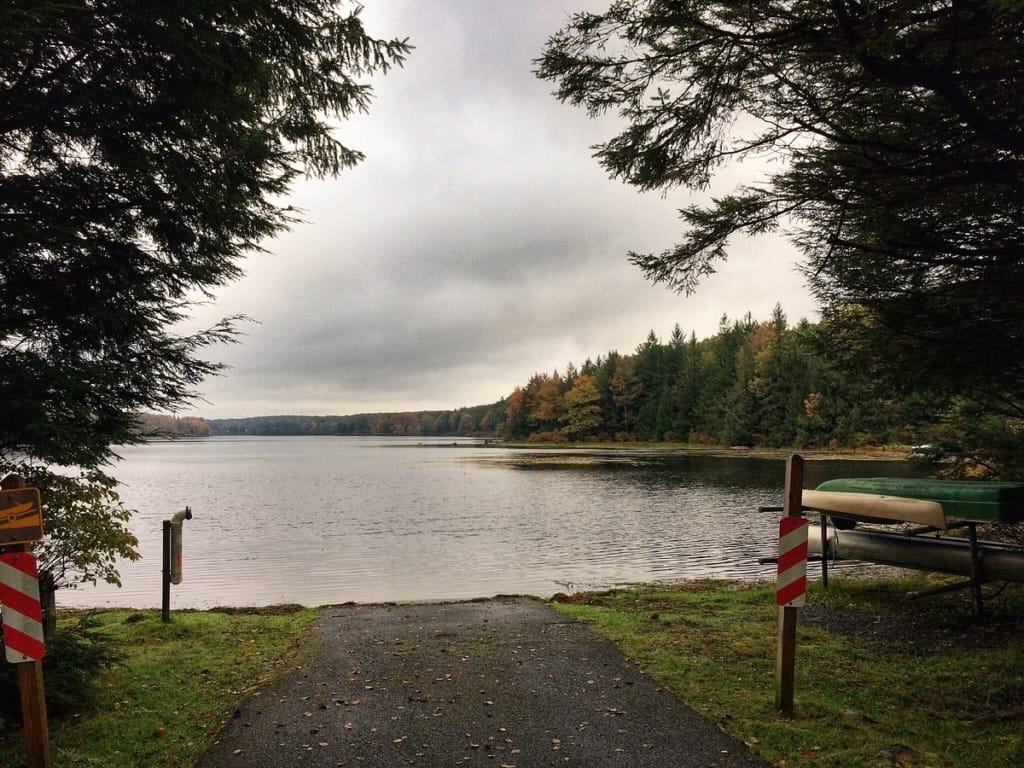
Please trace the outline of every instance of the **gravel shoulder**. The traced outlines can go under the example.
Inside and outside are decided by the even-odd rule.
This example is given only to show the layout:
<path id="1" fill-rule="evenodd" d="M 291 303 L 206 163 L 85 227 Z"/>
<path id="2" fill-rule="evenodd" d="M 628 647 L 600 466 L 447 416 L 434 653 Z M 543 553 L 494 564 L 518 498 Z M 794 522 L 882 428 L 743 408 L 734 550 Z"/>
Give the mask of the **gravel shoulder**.
<path id="1" fill-rule="evenodd" d="M 323 608 L 306 651 L 290 671 L 247 700 L 197 767 L 386 766 L 490 766 L 494 768 L 537 766 L 720 767 L 765 766 L 742 745 L 688 708 L 629 663 L 611 643 L 532 597 L 499 599 L 469 603 L 361 606 L 351 605 Z"/>

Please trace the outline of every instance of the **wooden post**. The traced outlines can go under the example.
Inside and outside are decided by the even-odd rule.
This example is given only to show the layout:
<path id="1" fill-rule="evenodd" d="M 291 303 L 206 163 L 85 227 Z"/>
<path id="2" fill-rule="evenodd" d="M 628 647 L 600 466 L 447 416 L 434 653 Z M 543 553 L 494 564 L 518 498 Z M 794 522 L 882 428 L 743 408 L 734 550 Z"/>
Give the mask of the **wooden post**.
<path id="1" fill-rule="evenodd" d="M 26 753 L 29 768 L 52 768 L 44 690 L 42 661 L 30 661 L 17 664 Z M 24 482 L 18 475 L 8 475 L 0 484 L 3 490 L 24 488 Z M 30 544 L 16 544 L 5 547 L 8 552 L 30 552 Z"/>
<path id="2" fill-rule="evenodd" d="M 170 577 L 172 552 L 171 551 L 171 521 L 165 519 L 162 524 L 162 586 L 161 619 L 164 624 L 170 622 L 170 586 L 171 582 Z"/>
<path id="3" fill-rule="evenodd" d="M 22 706 L 25 741 L 29 768 L 51 768 L 52 764 L 51 759 L 43 677 L 42 661 L 18 663 L 20 696 Z"/>
<path id="4" fill-rule="evenodd" d="M 776 708 L 786 715 L 793 715 L 796 634 L 798 609 L 794 607 L 780 606 L 779 613 L 776 672 Z M 784 512 L 789 517 L 802 516 L 803 458 L 794 454 L 787 459 L 786 470 Z"/>

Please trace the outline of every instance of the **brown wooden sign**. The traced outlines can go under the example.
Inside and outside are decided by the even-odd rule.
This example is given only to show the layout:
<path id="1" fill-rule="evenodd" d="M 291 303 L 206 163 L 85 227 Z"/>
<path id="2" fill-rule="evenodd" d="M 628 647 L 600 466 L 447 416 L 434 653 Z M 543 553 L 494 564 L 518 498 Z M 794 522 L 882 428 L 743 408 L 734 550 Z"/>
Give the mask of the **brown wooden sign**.
<path id="1" fill-rule="evenodd" d="M 0 546 L 29 543 L 41 540 L 44 536 L 40 494 L 37 488 L 14 489 L 0 490 Z"/>

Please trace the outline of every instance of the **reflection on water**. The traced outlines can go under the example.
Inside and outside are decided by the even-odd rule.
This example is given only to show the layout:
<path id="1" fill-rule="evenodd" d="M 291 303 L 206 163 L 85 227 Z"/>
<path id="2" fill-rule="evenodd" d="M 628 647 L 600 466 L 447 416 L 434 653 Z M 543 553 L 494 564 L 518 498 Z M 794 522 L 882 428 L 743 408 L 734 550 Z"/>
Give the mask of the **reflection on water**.
<path id="1" fill-rule="evenodd" d="M 699 578 L 772 579 L 772 566 L 759 566 L 756 559 L 775 552 L 778 514 L 756 512 L 758 505 L 782 503 L 784 460 L 684 455 L 637 451 L 516 451 L 463 442 L 367 438 L 218 438 L 126 448 L 114 472 L 127 505 L 138 510 L 131 527 L 140 540 L 142 562 L 121 564 L 124 587 L 85 587 L 59 595 L 62 605 L 160 605 L 160 522 L 188 504 L 195 518 L 185 524 L 184 583 L 172 588 L 172 606 L 261 605 L 288 602 L 316 605 L 346 602 L 460 599 L 506 593 L 549 595 L 558 591 L 609 587 L 634 582 Z M 807 487 L 832 477 L 906 473 L 903 463 L 832 461 L 807 463 Z"/>

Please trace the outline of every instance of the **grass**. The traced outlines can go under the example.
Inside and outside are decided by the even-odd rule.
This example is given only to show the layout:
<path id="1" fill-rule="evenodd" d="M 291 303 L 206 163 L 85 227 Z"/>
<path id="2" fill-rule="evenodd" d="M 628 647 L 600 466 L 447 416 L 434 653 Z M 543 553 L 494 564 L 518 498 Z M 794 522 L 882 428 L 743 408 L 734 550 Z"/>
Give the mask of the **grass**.
<path id="1" fill-rule="evenodd" d="M 193 765 L 243 698 L 285 666 L 298 636 L 317 614 L 310 610 L 246 612 L 175 612 L 170 623 L 162 624 L 158 611 L 106 611 L 98 613 L 101 629 L 117 641 L 124 659 L 100 677 L 94 701 L 84 711 L 50 722 L 51 746 L 55 765 L 71 768 L 136 768 L 143 765 L 153 768 L 186 768 Z M 0 764 L 9 768 L 21 768 L 27 764 L 20 738 L 0 741 Z"/>
<path id="2" fill-rule="evenodd" d="M 775 712 L 774 671 L 778 615 L 772 586 L 700 581 L 672 587 L 651 586 L 609 593 L 577 595 L 556 606 L 612 639 L 649 674 L 776 767 L 1014 768 L 1024 763 L 1024 584 L 986 598 L 986 618 L 975 623 L 964 592 L 911 601 L 905 593 L 923 585 L 919 581 L 859 582 L 836 578 L 828 591 L 814 584 L 806 607 L 799 610 L 795 715 L 790 719 Z M 120 643 L 124 661 L 101 675 L 93 704 L 50 724 L 55 765 L 70 768 L 188 768 L 202 754 L 242 700 L 263 682 L 297 662 L 297 640 L 316 615 L 311 609 L 251 613 L 222 611 L 174 613 L 171 624 L 160 623 L 158 612 L 114 611 L 97 613 L 102 629 Z M 0 740 L 0 766 L 25 768 L 23 745 L 13 736 Z"/>
<path id="3" fill-rule="evenodd" d="M 794 717 L 788 718 L 776 712 L 774 672 L 778 615 L 772 588 L 712 583 L 687 584 L 676 588 L 643 588 L 598 595 L 581 595 L 556 607 L 616 641 L 628 656 L 694 708 L 777 766 L 884 766 L 888 768 L 922 766 L 1016 768 L 1024 763 L 1024 648 L 1024 590 L 1017 584 L 987 603 L 987 617 L 976 625 L 963 592 L 912 601 L 905 594 L 916 582 L 836 582 L 826 591 L 815 585 L 806 607 L 799 611 Z"/>

